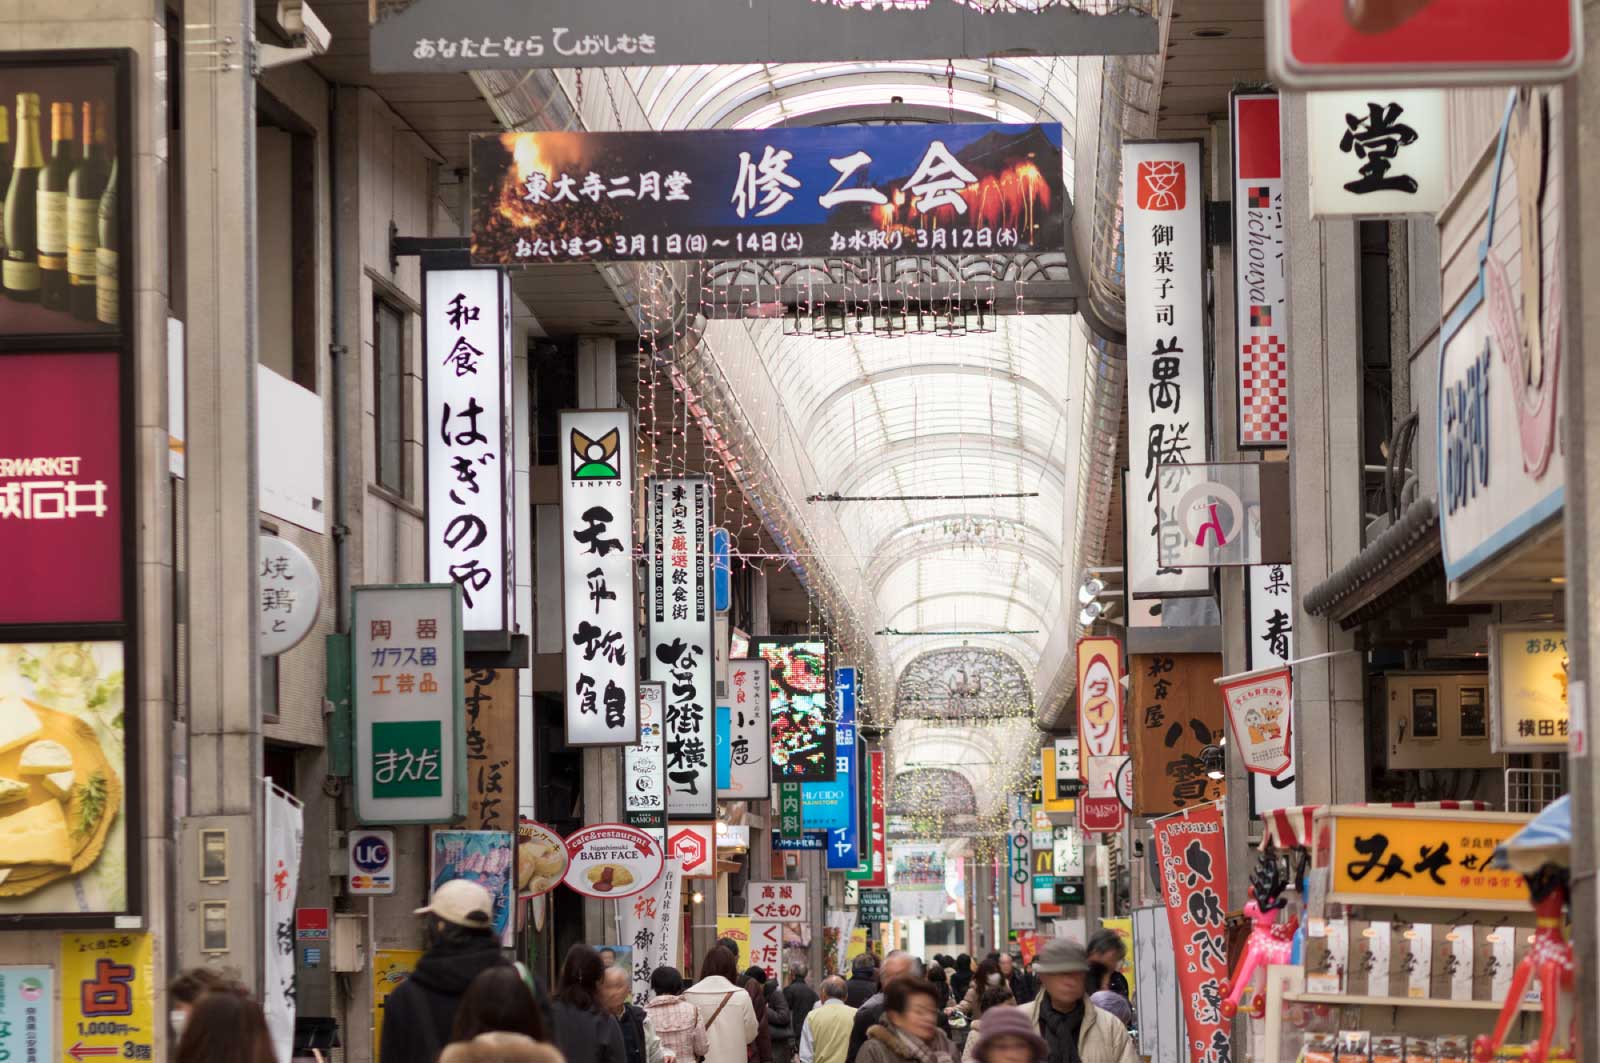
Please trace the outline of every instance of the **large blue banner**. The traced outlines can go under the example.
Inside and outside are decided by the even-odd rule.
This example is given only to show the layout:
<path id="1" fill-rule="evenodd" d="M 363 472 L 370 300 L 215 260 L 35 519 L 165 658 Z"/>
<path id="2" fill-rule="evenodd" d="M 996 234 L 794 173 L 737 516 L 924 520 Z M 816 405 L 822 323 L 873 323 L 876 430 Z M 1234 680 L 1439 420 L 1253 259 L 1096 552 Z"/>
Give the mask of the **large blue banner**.
<path id="1" fill-rule="evenodd" d="M 833 784 L 806 784 L 804 811 L 810 812 L 813 799 L 818 801 L 819 821 L 815 825 L 827 828 L 828 837 L 827 864 L 828 870 L 856 870 L 860 863 L 858 850 L 860 773 L 857 761 L 856 720 L 856 670 L 851 666 L 836 669 L 835 687 L 839 709 L 838 738 L 836 745 L 837 781 Z M 828 799 L 812 798 L 811 787 L 821 790 L 833 789 L 837 792 Z M 826 816 L 829 822 L 820 822 L 821 817 Z"/>
<path id="2" fill-rule="evenodd" d="M 474 135 L 471 142 L 471 255 L 476 264 L 502 264 L 559 261 L 856 257 L 970 252 L 999 254 L 1061 251 L 1065 245 L 1062 127 L 1053 123 L 940 125 L 905 124 L 652 132 L 510 132 Z"/>

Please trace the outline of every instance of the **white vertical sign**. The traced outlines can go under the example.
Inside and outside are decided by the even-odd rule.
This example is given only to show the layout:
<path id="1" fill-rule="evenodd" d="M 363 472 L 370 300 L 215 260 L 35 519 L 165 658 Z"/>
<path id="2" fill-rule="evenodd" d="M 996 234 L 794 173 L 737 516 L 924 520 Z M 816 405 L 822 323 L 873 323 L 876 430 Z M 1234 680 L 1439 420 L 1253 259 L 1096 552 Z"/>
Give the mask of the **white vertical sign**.
<path id="1" fill-rule="evenodd" d="M 1127 576 L 1132 596 L 1201 593 L 1210 585 L 1206 568 L 1175 569 L 1168 566 L 1184 539 L 1174 507 L 1158 505 L 1158 479 L 1161 465 L 1198 463 L 1207 460 L 1208 418 L 1205 365 L 1204 268 L 1202 221 L 1205 193 L 1199 142 L 1131 142 L 1124 146 L 1124 222 L 1130 471 L 1126 488 L 1129 500 Z"/>
<path id="2" fill-rule="evenodd" d="M 669 816 L 713 818 L 716 804 L 714 723 L 713 616 L 711 553 L 712 484 L 705 477 L 669 479 L 650 478 L 647 489 L 648 565 L 649 579 L 646 603 L 650 679 L 665 683 L 664 733 Z"/>
<path id="3" fill-rule="evenodd" d="M 749 965 L 763 968 L 769 980 L 777 979 L 782 965 L 783 928 L 781 923 L 752 920 L 750 924 L 750 952 Z"/>
<path id="4" fill-rule="evenodd" d="M 651 978 L 657 968 L 665 966 L 680 967 L 679 948 L 681 929 L 679 923 L 683 872 L 677 861 L 669 858 L 656 882 L 643 892 L 617 902 L 620 941 L 632 945 L 632 987 L 634 1004 L 641 1006 L 649 999 Z"/>
<path id="5" fill-rule="evenodd" d="M 728 746 L 729 768 L 727 788 L 718 788 L 718 797 L 766 800 L 770 794 L 769 746 L 770 720 L 769 665 L 765 660 L 730 660 L 728 672 Z"/>
<path id="6" fill-rule="evenodd" d="M 1296 613 L 1291 564 L 1250 566 L 1248 598 L 1249 630 L 1246 664 L 1252 670 L 1285 664 L 1294 659 L 1294 617 Z M 1289 766 L 1275 776 L 1249 772 L 1253 799 L 1253 814 L 1258 815 L 1276 809 L 1292 807 L 1298 804 L 1294 742 L 1288 744 Z"/>
<path id="7" fill-rule="evenodd" d="M 466 631 L 503 632 L 509 630 L 508 601 L 514 581 L 507 517 L 511 497 L 509 315 L 509 280 L 496 268 L 426 271 L 424 291 L 424 343 L 427 573 L 431 582 L 456 582 L 463 591 L 463 626 Z"/>
<path id="8" fill-rule="evenodd" d="M 1239 417 L 1238 442 L 1241 447 L 1287 446 L 1288 440 L 1288 330 L 1286 234 L 1278 94 L 1270 92 L 1237 93 L 1232 97 L 1234 250 Z"/>
<path id="9" fill-rule="evenodd" d="M 1438 89 L 1372 89 L 1306 94 L 1312 217 L 1432 215 L 1442 210 L 1448 195 L 1448 153 L 1445 91 Z"/>
<path id="10" fill-rule="evenodd" d="M 661 682 L 639 683 L 640 740 L 637 745 L 625 747 L 624 802 L 623 821 L 666 843 L 666 791 L 663 725 L 665 694 Z"/>
<path id="11" fill-rule="evenodd" d="M 1007 867 L 1008 879 L 1008 922 L 1011 930 L 1035 929 L 1037 920 L 1032 897 L 1031 854 L 1031 805 L 1026 795 L 1014 794 L 1008 797 L 1010 824 Z"/>
<path id="12" fill-rule="evenodd" d="M 638 743 L 640 726 L 636 680 L 634 546 L 631 500 L 632 424 L 627 410 L 563 411 L 559 417 L 562 460 L 561 541 L 563 576 L 566 741 L 571 746 L 626 746 Z"/>
<path id="13" fill-rule="evenodd" d="M 262 779 L 265 796 L 266 891 L 263 1008 L 278 1063 L 291 1063 L 295 1023 L 294 986 L 296 963 L 294 940 L 295 909 L 303 843 L 303 811 L 299 802 L 268 779 Z"/>

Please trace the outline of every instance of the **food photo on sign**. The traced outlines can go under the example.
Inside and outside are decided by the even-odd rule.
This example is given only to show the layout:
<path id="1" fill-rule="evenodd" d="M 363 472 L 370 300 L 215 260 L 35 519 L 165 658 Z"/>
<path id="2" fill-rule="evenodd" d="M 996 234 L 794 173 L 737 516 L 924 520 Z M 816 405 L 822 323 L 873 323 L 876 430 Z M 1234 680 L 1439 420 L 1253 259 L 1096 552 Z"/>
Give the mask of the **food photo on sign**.
<path id="1" fill-rule="evenodd" d="M 123 646 L 120 642 L 0 644 L 0 915 L 120 912 L 128 906 L 124 813 L 125 755 Z"/>
<path id="2" fill-rule="evenodd" d="M 621 824 L 602 824 L 583 828 L 569 836 L 565 841 L 569 862 L 563 881 L 568 887 L 585 896 L 601 899 L 618 899 L 639 893 L 652 886 L 662 873 L 665 862 L 662 844 L 643 831 Z"/>
<path id="3" fill-rule="evenodd" d="M 826 644 L 819 640 L 758 638 L 752 642 L 757 655 L 768 663 L 771 694 L 771 751 L 773 779 L 780 782 L 833 781 L 835 774 L 836 715 L 830 705 L 829 688 L 830 671 Z"/>

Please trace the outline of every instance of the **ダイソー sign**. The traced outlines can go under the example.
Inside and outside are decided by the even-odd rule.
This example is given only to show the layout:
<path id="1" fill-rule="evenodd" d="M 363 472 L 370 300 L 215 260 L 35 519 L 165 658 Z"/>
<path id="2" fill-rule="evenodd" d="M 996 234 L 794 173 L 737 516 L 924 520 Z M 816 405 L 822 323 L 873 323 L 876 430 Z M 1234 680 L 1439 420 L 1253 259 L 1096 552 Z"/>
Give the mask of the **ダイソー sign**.
<path id="1" fill-rule="evenodd" d="M 466 772 L 462 709 L 463 673 L 460 588 L 453 583 L 353 588 L 352 691 L 355 731 L 356 816 L 361 823 L 450 823 L 465 812 Z"/>
<path id="2" fill-rule="evenodd" d="M 1123 150 L 1123 205 L 1127 307 L 1127 391 L 1131 469 L 1128 479 L 1127 588 L 1132 597 L 1204 592 L 1210 586 L 1207 572 L 1173 569 L 1173 556 L 1181 540 L 1178 515 L 1165 499 L 1158 501 L 1157 489 L 1162 467 L 1204 462 L 1208 454 L 1208 415 L 1205 373 L 1205 257 L 1201 215 L 1205 196 L 1200 144 L 1195 141 L 1129 142 Z"/>
<path id="3" fill-rule="evenodd" d="M 664 868 L 664 855 L 662 845 L 648 834 L 622 824 L 601 824 L 580 829 L 565 840 L 570 863 L 564 879 L 566 886 L 581 894 L 598 899 L 618 899 L 639 893 L 652 886 Z"/>
<path id="4" fill-rule="evenodd" d="M 506 356 L 510 325 L 510 285 L 502 270 L 427 270 L 424 275 L 424 343 L 427 569 L 431 582 L 454 582 L 462 588 L 464 631 L 501 634 L 509 630 L 509 600 L 515 577 L 507 517 L 511 495 L 510 359 Z"/>
<path id="5" fill-rule="evenodd" d="M 1528 823 L 1532 817 L 1518 814 L 1444 809 L 1394 809 L 1354 806 L 1332 806 L 1317 812 L 1314 828 L 1313 868 L 1328 874 L 1328 899 L 1345 903 L 1438 908 L 1526 910 L 1530 904 L 1527 886 L 1518 872 L 1491 867 L 1493 850 Z"/>
<path id="6" fill-rule="evenodd" d="M 652 477 L 647 481 L 648 579 L 646 600 L 648 666 L 650 679 L 664 683 L 663 738 L 665 749 L 669 816 L 712 817 L 716 808 L 714 671 L 712 654 L 713 614 L 711 560 L 712 483 L 705 477 L 670 479 Z"/>
<path id="7" fill-rule="evenodd" d="M 627 133 L 510 132 L 472 137 L 472 258 L 477 263 L 511 265 L 570 261 L 788 258 L 1061 251 L 1065 242 L 1062 130 L 1058 124 L 909 124 Z"/>
<path id="8" fill-rule="evenodd" d="M 1582 59 L 1582 16 L 1578 0 L 1548 0 L 1532 4 L 1509 0 L 1354 0 L 1348 3 L 1270 3 L 1266 6 L 1269 65 L 1273 82 L 1297 89 L 1345 86 L 1380 87 L 1395 86 L 1499 85 L 1560 80 L 1577 71 Z"/>
<path id="9" fill-rule="evenodd" d="M 1091 758 L 1117 755 L 1125 752 L 1122 724 L 1124 693 L 1122 683 L 1122 646 L 1118 639 L 1107 637 L 1079 638 L 1076 649 L 1079 764 L 1087 769 Z"/>
<path id="10" fill-rule="evenodd" d="M 1240 447 L 1272 447 L 1288 445 L 1289 373 L 1286 235 L 1278 94 L 1269 92 L 1237 92 L 1231 96 L 1233 164 L 1233 236 L 1239 417 L 1238 440 Z"/>
<path id="11" fill-rule="evenodd" d="M 561 495 L 566 741 L 571 746 L 633 745 L 639 739 L 638 692 L 636 688 L 634 546 L 631 490 L 634 428 L 627 410 L 561 411 L 559 445 L 563 475 Z"/>

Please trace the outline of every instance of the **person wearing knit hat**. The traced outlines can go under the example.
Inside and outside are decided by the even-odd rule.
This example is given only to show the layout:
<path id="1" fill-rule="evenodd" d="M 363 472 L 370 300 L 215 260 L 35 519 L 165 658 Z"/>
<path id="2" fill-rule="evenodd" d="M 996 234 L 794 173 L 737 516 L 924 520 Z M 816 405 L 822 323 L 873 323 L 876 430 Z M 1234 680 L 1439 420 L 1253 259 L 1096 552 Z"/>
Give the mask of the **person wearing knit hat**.
<path id="1" fill-rule="evenodd" d="M 979 1032 L 970 1055 L 980 1063 L 1042 1063 L 1047 1051 L 1046 1042 L 1029 1020 L 1023 1009 L 1013 1006 L 1001 1006 L 992 1008 L 984 1014 Z"/>
<path id="2" fill-rule="evenodd" d="M 1083 944 L 1064 938 L 1049 939 L 1041 948 L 1034 966 L 1043 990 L 1028 1004 L 1019 1009 L 1027 1020 L 1028 1027 L 1041 1037 L 1046 1046 L 1037 1063 L 1138 1063 L 1138 1056 L 1127 1028 L 1119 1019 L 1087 999 L 1086 979 L 1089 965 Z M 990 1034 L 987 1012 L 977 1042 Z M 967 1058 L 976 1059 L 976 1042 L 970 1040 Z"/>

